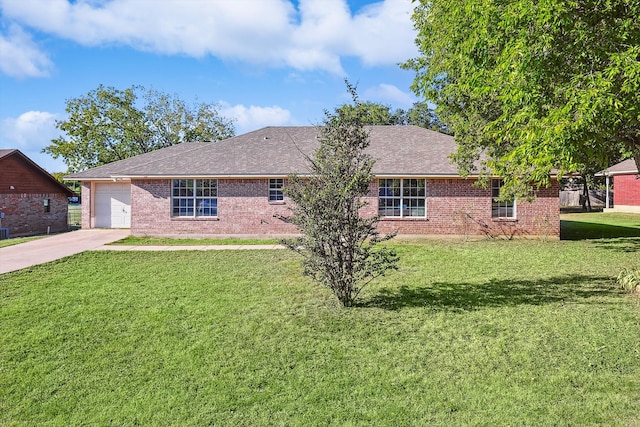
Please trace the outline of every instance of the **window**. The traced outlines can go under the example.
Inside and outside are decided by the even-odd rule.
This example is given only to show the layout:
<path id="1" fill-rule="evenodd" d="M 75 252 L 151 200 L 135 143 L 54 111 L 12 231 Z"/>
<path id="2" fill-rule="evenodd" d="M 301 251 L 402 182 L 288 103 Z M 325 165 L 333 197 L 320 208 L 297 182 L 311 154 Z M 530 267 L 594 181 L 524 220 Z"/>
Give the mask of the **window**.
<path id="1" fill-rule="evenodd" d="M 424 179 L 379 179 L 379 215 L 385 217 L 426 217 L 426 184 Z"/>
<path id="2" fill-rule="evenodd" d="M 515 200 L 504 201 L 500 201 L 498 198 L 500 197 L 500 190 L 503 185 L 503 180 L 499 179 L 493 179 L 491 183 L 492 201 L 492 218 L 515 218 L 516 211 L 515 206 Z"/>
<path id="3" fill-rule="evenodd" d="M 172 216 L 177 217 L 213 217 L 217 216 L 217 179 L 174 179 L 172 185 Z"/>
<path id="4" fill-rule="evenodd" d="M 283 191 L 284 185 L 284 179 L 280 178 L 273 179 L 269 179 L 269 202 L 277 202 L 284 201 L 284 195 Z"/>
<path id="5" fill-rule="evenodd" d="M 51 207 L 50 206 L 50 199 L 44 199 L 44 212 L 46 213 L 50 212 Z"/>

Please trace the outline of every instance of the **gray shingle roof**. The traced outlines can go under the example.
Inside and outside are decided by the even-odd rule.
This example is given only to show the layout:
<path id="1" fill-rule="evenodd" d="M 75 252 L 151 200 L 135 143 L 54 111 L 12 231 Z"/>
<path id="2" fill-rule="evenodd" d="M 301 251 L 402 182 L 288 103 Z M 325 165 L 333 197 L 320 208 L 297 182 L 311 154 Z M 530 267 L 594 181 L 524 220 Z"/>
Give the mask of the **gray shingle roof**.
<path id="1" fill-rule="evenodd" d="M 117 178 L 154 177 L 198 177 L 202 176 L 221 177 L 252 177 L 285 176 L 291 173 L 306 174 L 308 170 L 303 153 L 311 155 L 319 145 L 317 126 L 300 127 L 268 127 L 217 142 L 196 143 L 184 143 L 70 175 L 67 179 L 86 180 Z M 458 176 L 457 168 L 447 157 L 457 149 L 453 137 L 416 126 L 369 126 L 370 146 L 367 152 L 377 160 L 372 171 L 379 176 Z"/>
<path id="2" fill-rule="evenodd" d="M 635 162 L 634 157 L 623 161 L 606 169 L 603 171 L 597 173 L 596 176 L 613 175 L 636 174 L 638 173 L 638 169 Z"/>

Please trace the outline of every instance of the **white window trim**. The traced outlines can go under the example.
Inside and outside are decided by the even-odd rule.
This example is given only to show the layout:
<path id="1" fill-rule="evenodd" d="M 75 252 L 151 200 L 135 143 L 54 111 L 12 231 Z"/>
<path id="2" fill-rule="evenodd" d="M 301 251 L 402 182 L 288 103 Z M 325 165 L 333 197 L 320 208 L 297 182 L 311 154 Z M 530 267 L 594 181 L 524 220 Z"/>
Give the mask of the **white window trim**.
<path id="1" fill-rule="evenodd" d="M 495 178 L 491 180 L 491 218 L 494 220 L 512 220 L 517 219 L 517 205 L 515 197 L 511 202 L 512 206 L 512 216 L 500 216 L 500 209 L 503 207 L 499 205 L 502 205 L 508 209 L 508 202 L 495 202 L 495 198 L 493 197 L 494 189 L 496 189 L 494 183 L 498 183 L 498 190 L 502 187 L 503 183 L 503 179 L 495 179 Z M 498 203 L 498 216 L 493 216 L 494 203 Z"/>
<path id="2" fill-rule="evenodd" d="M 284 194 L 285 178 L 269 178 L 268 181 L 268 195 L 267 193 L 268 202 L 272 204 L 284 204 Z M 282 195 L 282 199 L 272 199 L 271 197 L 272 191 L 278 192 Z M 281 187 L 272 187 L 272 183 L 274 180 L 277 185 L 277 181 L 281 181 Z"/>
<path id="3" fill-rule="evenodd" d="M 200 218 L 205 219 L 218 219 L 218 180 L 215 178 L 178 178 L 171 180 L 171 204 L 170 208 L 171 218 L 178 219 Z M 174 212 L 174 200 L 176 199 L 193 200 L 193 215 L 176 215 Z M 201 196 L 197 196 L 197 181 L 204 181 L 202 180 L 215 181 L 216 194 L 214 197 L 210 196 L 206 197 Z M 193 186 L 193 196 L 174 196 L 174 181 L 191 181 Z M 215 200 L 216 204 L 216 215 L 198 215 L 198 209 L 197 202 L 202 199 Z"/>
<path id="4" fill-rule="evenodd" d="M 400 199 L 401 207 L 399 211 L 400 215 L 396 216 L 386 216 L 388 215 L 381 216 L 381 218 L 388 219 L 426 219 L 428 214 L 427 209 L 427 200 L 428 196 L 427 185 L 427 180 L 423 178 L 379 178 L 378 181 L 378 214 L 380 211 L 380 199 Z M 405 216 L 402 208 L 403 204 L 404 198 L 409 199 L 415 199 L 413 200 L 424 199 L 424 215 L 420 216 Z M 424 184 L 424 189 L 425 193 L 424 198 L 420 197 L 403 196 L 404 181 L 411 179 L 422 180 Z M 400 182 L 400 196 L 379 196 L 380 186 L 380 182 L 384 179 L 398 179 Z"/>

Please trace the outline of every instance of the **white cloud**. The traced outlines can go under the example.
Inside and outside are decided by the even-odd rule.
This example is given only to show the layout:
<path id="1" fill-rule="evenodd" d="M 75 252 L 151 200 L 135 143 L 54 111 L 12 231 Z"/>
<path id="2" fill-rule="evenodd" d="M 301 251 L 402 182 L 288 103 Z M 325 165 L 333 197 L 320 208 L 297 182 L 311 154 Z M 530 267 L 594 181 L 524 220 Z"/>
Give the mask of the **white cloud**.
<path id="1" fill-rule="evenodd" d="M 57 135 L 57 131 L 55 125 L 56 115 L 48 112 L 34 111 L 28 111 L 15 118 L 8 118 L 3 120 L 0 125 L 0 133 L 5 141 L 16 146 L 15 148 L 23 148 L 28 149 L 36 147 L 42 148 L 44 145 L 48 145 L 51 139 Z"/>
<path id="2" fill-rule="evenodd" d="M 52 64 L 47 55 L 40 50 L 32 40 L 29 34 L 22 30 L 19 26 L 14 24 L 9 27 L 8 35 L 0 34 L 0 71 L 5 74 L 15 78 L 38 77 L 48 76 Z"/>
<path id="3" fill-rule="evenodd" d="M 291 112 L 278 106 L 264 107 L 254 106 L 252 105 L 248 107 L 240 104 L 233 106 L 225 102 L 221 102 L 220 115 L 229 118 L 234 119 L 236 128 L 238 134 L 242 134 L 254 130 L 267 126 L 278 126 L 291 124 Z"/>
<path id="4" fill-rule="evenodd" d="M 13 148 L 18 149 L 39 165 L 50 172 L 63 171 L 67 169 L 61 159 L 55 160 L 49 155 L 41 153 L 43 147 L 50 145 L 52 139 L 60 135 L 55 126 L 55 121 L 59 116 L 48 112 L 36 111 L 28 111 L 15 118 L 6 118 L 0 122 L 0 139 L 2 148 Z"/>
<path id="5" fill-rule="evenodd" d="M 195 57 L 212 55 L 223 59 L 265 64 L 277 67 L 286 66 L 301 70 L 323 70 L 342 75 L 341 57 L 358 57 L 367 65 L 391 65 L 414 56 L 417 52 L 414 43 L 415 34 L 410 18 L 413 6 L 411 0 L 384 0 L 359 10 L 356 15 L 352 15 L 345 0 L 300 0 L 296 9 L 290 0 L 184 0 L 180 1 L 134 0 L 77 1 L 71 4 L 68 0 L 0 0 L 0 7 L 3 17 L 42 32 L 65 38 L 84 45 L 120 44 L 143 50 L 167 54 L 183 54 Z"/>
<path id="6" fill-rule="evenodd" d="M 402 108 L 410 108 L 417 100 L 413 94 L 401 90 L 394 85 L 384 83 L 377 86 L 365 90 L 363 99 L 374 100 L 380 102 L 387 103 Z"/>
<path id="7" fill-rule="evenodd" d="M 355 16 L 350 31 L 351 40 L 353 47 L 353 55 L 361 58 L 364 63 L 369 65 L 388 64 L 395 64 L 417 56 L 418 52 L 415 42 L 416 32 L 413 27 L 411 16 L 413 9 L 412 3 L 405 0 L 388 0 L 368 6 L 359 13 Z"/>

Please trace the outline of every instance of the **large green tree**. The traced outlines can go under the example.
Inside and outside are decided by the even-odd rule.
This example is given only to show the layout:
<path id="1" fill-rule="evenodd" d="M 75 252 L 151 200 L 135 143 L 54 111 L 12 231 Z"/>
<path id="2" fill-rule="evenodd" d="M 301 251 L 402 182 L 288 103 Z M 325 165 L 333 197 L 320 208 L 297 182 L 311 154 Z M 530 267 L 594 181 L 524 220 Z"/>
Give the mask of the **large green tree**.
<path id="1" fill-rule="evenodd" d="M 338 108 L 335 113 L 326 112 L 325 120 L 318 130 L 320 146 L 313 156 L 307 157 L 311 176 L 290 175 L 285 191 L 294 203 L 290 220 L 296 225 L 301 233 L 300 237 L 283 241 L 287 246 L 303 256 L 304 273 L 331 290 L 344 307 L 351 306 L 364 287 L 372 280 L 384 274 L 387 270 L 397 268 L 398 258 L 394 250 L 377 244 L 393 237 L 393 233 L 382 237 L 376 230 L 378 215 L 362 216 L 362 208 L 366 205 L 363 199 L 369 192 L 369 187 L 374 177 L 371 171 L 375 160 L 364 152 L 369 144 L 369 135 L 365 128 L 366 109 L 360 108 L 355 89 L 347 83 L 354 100 L 353 108 Z"/>
<path id="2" fill-rule="evenodd" d="M 640 2 L 609 0 L 473 0 L 462 2 L 438 0 L 422 0 L 417 3 L 413 17 L 418 34 L 417 42 L 421 55 L 402 65 L 417 72 L 412 88 L 415 93 L 436 104 L 439 116 L 452 131 L 459 145 L 455 158 L 462 171 L 469 172 L 479 158 L 487 171 L 505 176 L 507 193 L 527 195 L 534 186 L 548 184 L 552 169 L 574 170 L 597 159 L 597 167 L 603 167 L 620 155 L 620 148 L 633 155 L 640 167 L 640 14 Z"/>
<path id="3" fill-rule="evenodd" d="M 415 102 L 412 107 L 406 110 L 400 108 L 393 110 L 392 106 L 376 102 L 366 101 L 355 104 L 348 103 L 341 106 L 337 109 L 337 113 L 343 116 L 353 116 L 358 114 L 361 121 L 366 125 L 414 125 L 445 133 L 449 132 L 445 125 L 440 121 L 434 110 L 425 102 Z"/>
<path id="4" fill-rule="evenodd" d="M 335 112 L 345 118 L 356 118 L 360 120 L 366 125 L 401 125 L 406 124 L 406 114 L 404 110 L 400 109 L 393 110 L 391 106 L 376 102 L 367 101 L 356 103 L 348 103 L 341 106 Z"/>
<path id="5" fill-rule="evenodd" d="M 49 153 L 55 158 L 61 157 L 67 165 L 69 172 L 76 172 L 183 142 L 190 141 L 215 141 L 233 136 L 234 132 L 233 122 L 220 116 L 215 104 L 199 103 L 191 106 L 175 95 L 170 95 L 156 90 L 135 86 L 122 90 L 101 85 L 96 89 L 91 91 L 86 95 L 67 100 L 66 105 L 67 119 L 56 122 L 56 127 L 64 133 L 42 150 Z"/>

